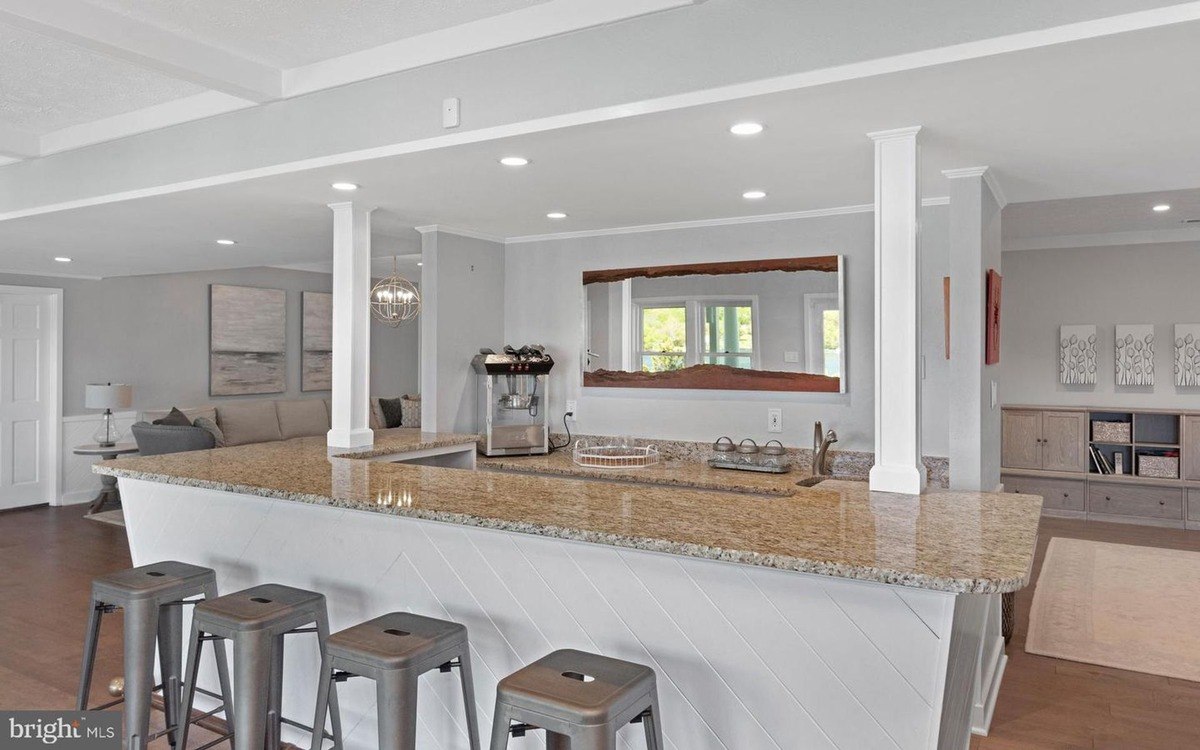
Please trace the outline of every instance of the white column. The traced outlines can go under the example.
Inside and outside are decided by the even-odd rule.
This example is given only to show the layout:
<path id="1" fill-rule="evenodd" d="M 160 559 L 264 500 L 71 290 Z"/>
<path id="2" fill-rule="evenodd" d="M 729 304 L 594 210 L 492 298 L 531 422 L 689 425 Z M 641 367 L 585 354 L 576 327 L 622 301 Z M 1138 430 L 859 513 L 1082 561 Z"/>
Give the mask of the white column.
<path id="1" fill-rule="evenodd" d="M 998 366 L 985 366 L 986 318 L 986 274 L 989 269 L 1001 270 L 1001 213 L 1004 203 L 988 167 L 971 167 L 943 171 L 950 181 L 949 232 L 951 287 L 950 315 L 951 323 L 950 392 L 946 395 L 953 407 L 949 414 L 950 487 L 954 489 L 992 491 L 1000 484 L 1000 411 L 992 401 L 992 389 L 998 386 Z"/>
<path id="2" fill-rule="evenodd" d="M 919 180 L 920 164 L 918 144 L 919 126 L 867 134 L 875 143 L 875 461 L 870 473 L 870 489 L 880 491 L 920 494 L 926 486 L 926 473 L 922 460 L 921 440 L 920 349 Z"/>
<path id="3" fill-rule="evenodd" d="M 436 225 L 415 227 L 421 235 L 422 257 L 421 291 L 422 307 L 419 319 L 420 331 L 420 380 L 422 396 L 421 407 L 421 427 L 424 432 L 438 432 L 438 427 L 438 283 L 438 233 Z"/>
<path id="4" fill-rule="evenodd" d="M 334 215 L 332 292 L 333 328 L 331 428 L 327 436 L 327 446 L 343 450 L 373 445 L 373 433 L 369 426 L 370 348 L 370 313 L 368 297 L 371 289 L 370 260 L 371 255 L 370 218 L 371 209 L 348 202 L 328 204 Z"/>

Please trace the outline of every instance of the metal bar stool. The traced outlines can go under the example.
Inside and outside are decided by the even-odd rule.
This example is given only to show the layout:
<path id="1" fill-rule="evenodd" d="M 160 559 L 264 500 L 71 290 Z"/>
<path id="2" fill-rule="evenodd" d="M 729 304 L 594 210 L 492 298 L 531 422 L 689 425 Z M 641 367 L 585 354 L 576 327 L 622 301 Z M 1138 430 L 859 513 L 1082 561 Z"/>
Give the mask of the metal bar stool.
<path id="1" fill-rule="evenodd" d="M 459 667 L 466 717 L 470 750 L 480 750 L 467 629 L 461 624 L 403 612 L 393 612 L 331 635 L 321 673 L 314 725 L 323 727 L 330 698 L 336 696 L 336 683 L 358 676 L 370 678 L 376 682 L 378 720 L 378 749 L 383 750 L 416 750 L 417 706 L 418 677 L 436 668 L 443 672 Z M 321 736 L 315 732 L 311 750 L 321 750 Z M 341 749 L 339 740 L 334 748 Z"/>
<path id="2" fill-rule="evenodd" d="M 642 722 L 648 750 L 664 750 L 659 714 L 655 672 L 651 668 L 634 663 L 574 650 L 560 650 L 552 653 L 501 680 L 498 686 L 491 750 L 506 750 L 510 735 L 518 737 L 533 729 L 546 729 L 547 750 L 615 750 L 617 731 L 628 724 Z"/>
<path id="3" fill-rule="evenodd" d="M 219 646 L 224 638 L 232 641 L 234 669 L 232 740 L 234 750 L 279 750 L 281 724 L 319 731 L 281 716 L 284 645 L 285 636 L 298 633 L 316 633 L 323 661 L 329 632 L 325 598 L 322 594 L 277 584 L 266 584 L 202 602 L 196 607 L 192 623 L 182 710 L 190 711 L 193 703 L 195 679 L 204 642 L 211 641 Z M 341 723 L 335 694 L 330 703 L 333 732 L 330 736 L 341 747 Z M 186 749 L 187 729 L 185 725 L 180 736 L 181 747 Z M 218 647 L 218 662 L 224 659 Z"/>
<path id="4" fill-rule="evenodd" d="M 187 724 L 221 711 L 230 693 L 228 673 L 223 650 L 218 651 L 221 694 L 207 693 L 222 700 L 221 707 L 202 716 L 181 721 L 180 705 L 182 648 L 182 607 L 213 599 L 217 596 L 216 577 L 212 569 L 174 561 L 164 561 L 111 573 L 94 579 L 92 586 L 92 605 L 86 634 L 77 703 L 77 710 L 100 710 L 123 703 L 125 747 L 141 750 L 152 740 L 166 734 L 172 747 L 177 746 L 177 735 L 186 733 Z M 117 700 L 89 709 L 88 703 L 102 617 L 119 609 L 124 611 L 124 696 Z M 163 693 L 166 730 L 150 735 L 149 728 L 152 693 L 160 688 Z M 154 685 L 154 659 L 156 642 L 158 647 L 162 684 Z"/>

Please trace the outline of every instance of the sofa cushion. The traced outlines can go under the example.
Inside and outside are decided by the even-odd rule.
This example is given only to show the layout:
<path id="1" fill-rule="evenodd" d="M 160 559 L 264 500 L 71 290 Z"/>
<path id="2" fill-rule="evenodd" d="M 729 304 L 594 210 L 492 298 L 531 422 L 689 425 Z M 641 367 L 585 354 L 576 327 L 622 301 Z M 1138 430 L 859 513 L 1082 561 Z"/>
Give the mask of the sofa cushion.
<path id="1" fill-rule="evenodd" d="M 141 456 L 150 456 L 214 448 L 214 437 L 202 428 L 193 426 L 155 425 L 145 422 L 137 422 L 131 428 Z"/>
<path id="2" fill-rule="evenodd" d="M 235 401 L 221 404 L 216 407 L 217 417 L 216 421 L 224 435 L 227 446 L 232 446 L 281 440 L 282 436 L 275 402 L 270 400 L 256 400 L 254 401 Z"/>
<path id="3" fill-rule="evenodd" d="M 195 420 L 202 417 L 210 419 L 215 421 L 217 417 L 215 407 L 211 406 L 206 406 L 202 407 L 189 407 L 180 409 L 187 417 L 190 421 L 193 425 Z M 147 410 L 142 412 L 142 420 L 151 423 L 167 416 L 171 412 L 168 410 Z"/>
<path id="4" fill-rule="evenodd" d="M 404 399 L 400 398 L 393 399 L 379 399 L 379 403 L 382 415 L 383 428 L 394 428 L 402 426 L 403 421 L 402 416 L 402 406 Z"/>
<path id="5" fill-rule="evenodd" d="M 275 402 L 282 439 L 325 435 L 330 427 L 330 419 L 323 400 L 315 399 L 301 399 L 297 400 L 282 400 Z"/>
<path id="6" fill-rule="evenodd" d="M 153 420 L 152 425 L 183 426 L 192 426 L 192 421 L 184 413 L 176 407 L 172 407 L 168 414 L 161 418 Z"/>
<path id="7" fill-rule="evenodd" d="M 204 417 L 195 419 L 194 426 L 203 429 L 211 434 L 214 440 L 214 447 L 220 448 L 226 446 L 225 437 L 219 426 L 211 419 Z"/>

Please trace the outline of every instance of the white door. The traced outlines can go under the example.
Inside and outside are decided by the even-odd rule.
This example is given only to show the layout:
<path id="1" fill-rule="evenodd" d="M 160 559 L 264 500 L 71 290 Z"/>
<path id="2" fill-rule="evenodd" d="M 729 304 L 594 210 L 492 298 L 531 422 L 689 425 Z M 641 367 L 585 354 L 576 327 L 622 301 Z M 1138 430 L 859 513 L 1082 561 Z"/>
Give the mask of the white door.
<path id="1" fill-rule="evenodd" d="M 57 483 L 52 480 L 57 464 L 55 448 L 51 441 L 58 435 L 53 422 L 57 413 L 57 319 L 56 298 L 49 294 L 0 293 L 0 509 L 50 502 Z"/>

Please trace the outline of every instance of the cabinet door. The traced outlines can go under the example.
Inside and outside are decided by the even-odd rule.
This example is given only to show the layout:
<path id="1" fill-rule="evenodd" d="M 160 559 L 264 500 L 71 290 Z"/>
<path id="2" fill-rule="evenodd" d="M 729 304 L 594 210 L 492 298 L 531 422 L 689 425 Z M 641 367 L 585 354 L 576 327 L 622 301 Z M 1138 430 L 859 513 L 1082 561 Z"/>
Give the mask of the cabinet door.
<path id="1" fill-rule="evenodd" d="M 1042 447 L 1041 443 L 1042 427 L 1042 411 L 1005 410 L 1002 415 L 1002 467 L 1013 468 L 1038 469 L 1042 468 Z"/>
<path id="2" fill-rule="evenodd" d="M 1047 411 L 1042 414 L 1042 468 L 1046 470 L 1061 471 L 1087 471 L 1087 414 L 1083 412 L 1067 412 Z"/>
<path id="3" fill-rule="evenodd" d="M 1183 421 L 1182 440 L 1183 444 L 1182 455 L 1182 468 L 1184 478 L 1190 480 L 1200 480 L 1200 415 L 1185 415 Z"/>

